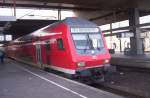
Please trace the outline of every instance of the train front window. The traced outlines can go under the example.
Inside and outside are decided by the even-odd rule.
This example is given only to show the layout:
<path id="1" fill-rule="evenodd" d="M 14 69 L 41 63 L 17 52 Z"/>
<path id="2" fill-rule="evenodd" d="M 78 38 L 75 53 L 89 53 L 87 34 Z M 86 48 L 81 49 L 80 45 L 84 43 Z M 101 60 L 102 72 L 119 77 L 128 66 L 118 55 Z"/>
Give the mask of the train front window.
<path id="1" fill-rule="evenodd" d="M 75 43 L 75 46 L 78 53 L 83 54 L 96 54 L 101 52 L 104 48 L 103 41 L 101 37 L 101 34 L 99 33 L 80 33 L 76 34 L 78 33 L 73 33 L 72 35 L 74 43 Z"/>
<path id="2" fill-rule="evenodd" d="M 72 34 L 75 45 L 76 49 L 89 49 L 90 48 L 88 40 L 88 36 L 85 34 L 73 34 L 73 36 Z"/>
<path id="3" fill-rule="evenodd" d="M 100 35 L 101 34 L 89 34 L 89 39 L 91 40 L 92 48 L 95 49 L 100 49 L 104 47 L 102 39 Z"/>

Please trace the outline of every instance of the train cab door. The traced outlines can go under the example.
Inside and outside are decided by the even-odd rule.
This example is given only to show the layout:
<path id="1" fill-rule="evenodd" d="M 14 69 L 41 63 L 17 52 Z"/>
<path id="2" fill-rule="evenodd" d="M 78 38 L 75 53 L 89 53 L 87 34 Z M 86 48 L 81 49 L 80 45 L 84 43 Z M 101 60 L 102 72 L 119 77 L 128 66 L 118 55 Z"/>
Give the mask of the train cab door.
<path id="1" fill-rule="evenodd" d="M 45 43 L 45 47 L 46 55 L 45 53 L 46 59 L 46 64 L 49 65 L 50 65 L 50 43 L 51 42 L 47 41 Z"/>
<path id="2" fill-rule="evenodd" d="M 38 67 L 42 68 L 42 63 L 41 50 L 41 45 L 39 44 L 37 44 L 35 45 L 36 49 L 36 58 L 38 66 Z"/>

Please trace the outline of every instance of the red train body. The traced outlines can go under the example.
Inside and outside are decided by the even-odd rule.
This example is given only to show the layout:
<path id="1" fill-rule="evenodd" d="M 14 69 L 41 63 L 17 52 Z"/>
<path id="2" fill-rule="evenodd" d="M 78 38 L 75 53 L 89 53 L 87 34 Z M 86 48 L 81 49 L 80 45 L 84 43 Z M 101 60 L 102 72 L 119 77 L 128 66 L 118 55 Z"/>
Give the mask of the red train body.
<path id="1" fill-rule="evenodd" d="M 98 26 L 91 22 L 78 18 L 72 17 L 74 18 L 67 18 L 64 20 L 47 26 L 32 33 L 25 36 L 19 38 L 10 43 L 7 48 L 7 53 L 12 57 L 29 62 L 41 68 L 43 68 L 48 67 L 61 72 L 76 76 L 80 75 L 81 76 L 86 76 L 90 75 L 91 77 L 94 73 L 98 74 L 100 69 L 101 71 L 105 65 L 109 63 L 110 57 L 110 55 L 107 49 L 103 35 Z"/>

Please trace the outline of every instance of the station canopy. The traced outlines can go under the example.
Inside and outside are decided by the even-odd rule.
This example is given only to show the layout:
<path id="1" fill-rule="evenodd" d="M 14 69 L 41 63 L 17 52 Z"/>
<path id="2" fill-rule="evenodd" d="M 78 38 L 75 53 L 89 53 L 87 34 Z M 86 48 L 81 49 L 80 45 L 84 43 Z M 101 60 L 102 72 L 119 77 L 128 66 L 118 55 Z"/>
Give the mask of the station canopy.
<path id="1" fill-rule="evenodd" d="M 88 19 L 98 24 L 98 25 L 102 25 L 110 23 L 120 21 L 129 19 L 128 18 L 128 12 L 130 9 L 137 8 L 140 12 L 140 16 L 148 15 L 150 11 L 150 0 L 0 0 L 0 6 L 3 7 L 9 7 L 13 8 L 17 7 L 22 8 L 20 7 L 27 8 L 31 8 L 44 9 L 48 9 L 67 10 L 71 10 L 75 12 L 77 16 Z M 17 24 L 19 27 L 21 22 L 21 25 L 24 25 L 21 20 L 15 23 L 14 22 L 14 26 L 10 26 L 13 28 L 10 28 L 8 34 L 10 31 L 13 35 L 13 31 L 16 30 L 20 29 L 20 28 L 17 27 Z M 16 37 L 21 36 L 18 34 L 23 33 L 22 32 L 18 31 L 15 32 L 16 36 Z M 49 21 L 46 21 L 42 24 L 48 24 Z M 35 26 L 36 28 L 38 24 L 37 22 L 37 25 L 32 25 L 32 27 Z M 27 25 L 29 25 L 30 21 L 28 21 Z M 25 32 L 24 32 L 25 35 L 27 33 Z M 25 31 L 25 29 L 23 30 Z"/>
<path id="2" fill-rule="evenodd" d="M 1 6 L 10 5 L 14 3 L 16 3 L 17 6 L 26 7 L 36 7 L 41 8 L 39 7 L 46 8 L 54 8 L 71 9 L 76 9 L 83 10 L 81 9 L 89 10 L 87 9 L 100 10 L 109 10 L 122 9 L 135 8 L 135 7 L 140 9 L 143 10 L 149 10 L 150 8 L 149 6 L 150 2 L 149 0 L 112 0 L 114 1 L 106 0 L 0 0 L 0 2 Z"/>
<path id="3" fill-rule="evenodd" d="M 85 18 L 86 18 L 93 21 L 105 18 L 106 21 L 98 21 L 99 26 L 100 25 L 108 23 L 110 23 L 115 20 L 113 19 L 115 18 L 111 18 L 115 16 L 116 16 L 115 22 L 116 21 L 118 21 L 127 19 L 127 12 L 129 9 L 136 8 L 140 10 L 141 16 L 143 16 L 149 14 L 150 8 L 150 0 L 0 0 L 0 6 L 9 6 L 24 7 L 41 8 L 51 8 L 63 10 L 62 9 L 78 10 L 78 16 Z M 89 14 L 89 11 L 93 11 L 93 13 Z M 111 17 L 109 17 L 107 16 L 113 16 Z M 81 12 L 84 11 L 86 12 Z M 95 14 L 94 12 L 95 10 Z M 106 18 L 107 17 L 107 20 Z"/>

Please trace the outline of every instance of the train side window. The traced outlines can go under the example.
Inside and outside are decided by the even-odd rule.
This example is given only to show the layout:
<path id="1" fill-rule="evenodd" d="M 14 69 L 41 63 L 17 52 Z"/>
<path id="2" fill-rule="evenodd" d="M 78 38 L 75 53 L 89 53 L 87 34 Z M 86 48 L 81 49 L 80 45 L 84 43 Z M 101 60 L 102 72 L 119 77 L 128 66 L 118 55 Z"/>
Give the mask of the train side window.
<path id="1" fill-rule="evenodd" d="M 59 50 L 64 50 L 64 47 L 62 38 L 58 38 L 60 39 L 57 39 L 57 45 Z"/>

